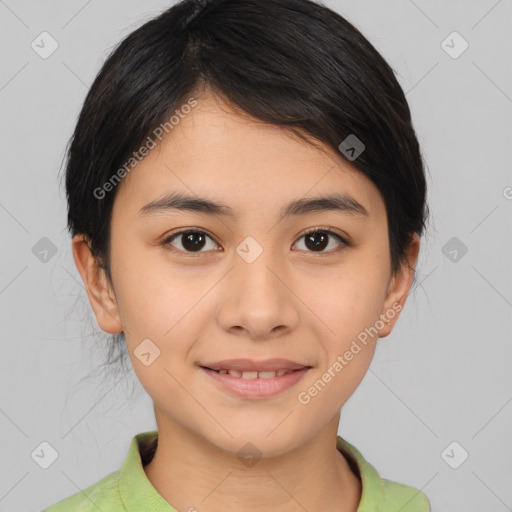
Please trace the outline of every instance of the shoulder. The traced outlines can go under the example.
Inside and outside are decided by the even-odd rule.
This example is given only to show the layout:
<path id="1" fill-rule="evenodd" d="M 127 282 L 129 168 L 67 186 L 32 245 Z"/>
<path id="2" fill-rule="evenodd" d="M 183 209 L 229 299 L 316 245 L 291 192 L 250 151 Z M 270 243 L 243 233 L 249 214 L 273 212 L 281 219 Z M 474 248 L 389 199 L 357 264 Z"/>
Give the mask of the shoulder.
<path id="1" fill-rule="evenodd" d="M 139 504 L 152 501 L 163 509 L 167 505 L 148 480 L 144 472 L 143 465 L 150 460 L 154 453 L 158 437 L 158 431 L 150 431 L 137 434 L 133 437 L 126 457 L 122 466 L 119 470 L 109 474 L 99 481 L 83 490 L 65 498 L 42 511 L 45 512 L 125 512 L 128 506 L 132 509 L 137 510 L 141 508 Z"/>
<path id="2" fill-rule="evenodd" d="M 338 435 L 337 447 L 346 457 L 354 472 L 359 475 L 362 485 L 362 494 L 360 504 L 357 512 L 397 512 L 431 512 L 430 502 L 425 494 L 414 487 L 382 478 L 374 467 L 370 464 L 356 447 Z"/>
<path id="3" fill-rule="evenodd" d="M 431 508 L 429 500 L 423 492 L 414 487 L 385 479 L 381 478 L 381 483 L 385 503 L 390 505 L 403 507 L 399 509 L 402 512 L 431 512 Z"/>
<path id="4" fill-rule="evenodd" d="M 108 475 L 101 480 L 81 491 L 69 496 L 45 509 L 41 512 L 98 512 L 99 509 L 103 512 L 121 512 L 125 510 L 119 491 L 118 485 L 120 472 L 116 471 Z"/>

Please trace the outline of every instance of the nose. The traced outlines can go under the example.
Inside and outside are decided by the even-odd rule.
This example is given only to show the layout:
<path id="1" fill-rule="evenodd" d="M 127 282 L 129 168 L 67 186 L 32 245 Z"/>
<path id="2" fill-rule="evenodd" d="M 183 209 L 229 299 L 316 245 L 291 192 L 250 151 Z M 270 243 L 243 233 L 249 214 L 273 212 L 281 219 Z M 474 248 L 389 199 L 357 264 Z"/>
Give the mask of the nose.
<path id="1" fill-rule="evenodd" d="M 260 340 L 271 339 L 291 331 L 296 328 L 299 318 L 299 313 L 297 309 L 297 298 L 287 280 L 287 274 L 283 265 L 267 251 L 263 252 L 255 261 L 249 263 L 242 258 L 237 256 L 234 261 L 234 268 L 229 272 L 224 281 L 220 302 L 216 308 L 217 320 L 221 328 L 227 332 L 241 336 L 248 336 L 253 340 Z"/>

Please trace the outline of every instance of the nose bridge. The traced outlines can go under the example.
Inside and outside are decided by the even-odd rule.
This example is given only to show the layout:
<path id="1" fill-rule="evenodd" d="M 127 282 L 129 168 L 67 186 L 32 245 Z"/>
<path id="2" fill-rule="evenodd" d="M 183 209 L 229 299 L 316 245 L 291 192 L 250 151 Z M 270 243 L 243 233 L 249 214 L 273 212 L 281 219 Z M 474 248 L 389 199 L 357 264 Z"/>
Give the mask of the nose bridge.
<path id="1" fill-rule="evenodd" d="M 234 266 L 230 274 L 228 293 L 224 297 L 223 303 L 219 305 L 218 319 L 224 330 L 243 329 L 249 332 L 250 336 L 254 338 L 260 338 L 270 335 L 272 331 L 278 327 L 288 329 L 293 327 L 298 317 L 288 287 L 281 281 L 286 281 L 283 274 L 284 266 L 279 260 L 278 253 L 270 248 L 264 247 L 251 237 L 247 237 L 237 248 L 234 260 Z"/>
<path id="2" fill-rule="evenodd" d="M 257 298 L 264 299 L 269 303 L 274 301 L 278 301 L 279 297 L 282 293 L 281 289 L 282 285 L 274 274 L 280 272 L 283 267 L 276 256 L 276 252 L 267 244 L 264 246 L 258 242 L 252 237 L 248 237 L 236 248 L 237 256 L 234 270 L 241 280 L 242 285 L 242 289 L 238 290 L 243 296 L 247 293 L 254 298 L 257 303 Z"/>

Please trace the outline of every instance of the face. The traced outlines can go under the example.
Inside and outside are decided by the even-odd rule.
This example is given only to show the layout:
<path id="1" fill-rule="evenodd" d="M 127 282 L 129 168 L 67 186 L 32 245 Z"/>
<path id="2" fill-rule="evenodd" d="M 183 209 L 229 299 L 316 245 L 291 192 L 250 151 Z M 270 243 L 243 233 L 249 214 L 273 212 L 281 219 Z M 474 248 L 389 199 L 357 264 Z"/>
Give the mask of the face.
<path id="1" fill-rule="evenodd" d="M 315 147 L 291 135 L 283 129 L 242 115 L 211 95 L 196 96 L 198 103 L 123 180 L 116 195 L 111 222 L 111 251 L 112 287 L 103 277 L 95 283 L 87 272 L 94 268 L 90 254 L 75 239 L 74 256 L 101 328 L 112 333 L 124 331 L 134 371 L 154 403 L 158 422 L 176 426 L 232 454 L 249 441 L 267 456 L 284 453 L 312 438 L 336 417 L 365 374 L 372 359 L 378 337 L 389 334 L 399 314 L 412 280 L 411 269 L 404 266 L 397 274 L 391 274 L 386 209 L 380 193 L 373 183 L 326 146 Z M 187 208 L 172 207 L 162 199 L 177 193 L 191 197 Z M 223 205 L 218 211 L 192 205 L 198 198 Z M 303 207 L 309 200 L 338 196 L 337 208 L 328 200 Z M 409 263 L 414 266 L 418 244 L 411 248 Z M 217 373 L 205 367 L 235 371 Z M 294 201 L 301 201 L 292 208 L 285 208 Z"/>

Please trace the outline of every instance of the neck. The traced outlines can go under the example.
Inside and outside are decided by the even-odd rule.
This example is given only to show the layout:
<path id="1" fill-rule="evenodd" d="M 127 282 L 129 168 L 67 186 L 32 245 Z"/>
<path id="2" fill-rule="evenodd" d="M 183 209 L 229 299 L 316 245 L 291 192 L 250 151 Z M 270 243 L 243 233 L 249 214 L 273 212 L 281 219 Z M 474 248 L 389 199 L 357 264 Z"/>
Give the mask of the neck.
<path id="1" fill-rule="evenodd" d="M 335 447 L 339 415 L 310 441 L 280 456 L 259 459 L 252 465 L 245 467 L 239 459 L 211 444 L 204 438 L 193 434 L 174 423 L 166 422 L 163 429 L 159 426 L 158 446 L 152 461 L 143 468 L 147 477 L 161 496 L 177 510 L 209 512 L 216 510 L 234 512 L 242 509 L 246 512 L 263 512 L 272 508 L 285 512 L 294 512 L 319 509 L 336 512 L 356 512 L 361 498 L 361 483 L 358 476 L 353 473 L 346 459 Z"/>

